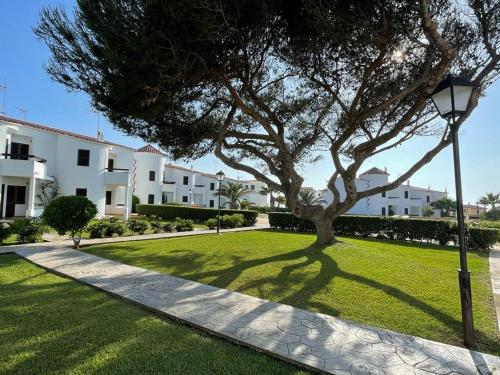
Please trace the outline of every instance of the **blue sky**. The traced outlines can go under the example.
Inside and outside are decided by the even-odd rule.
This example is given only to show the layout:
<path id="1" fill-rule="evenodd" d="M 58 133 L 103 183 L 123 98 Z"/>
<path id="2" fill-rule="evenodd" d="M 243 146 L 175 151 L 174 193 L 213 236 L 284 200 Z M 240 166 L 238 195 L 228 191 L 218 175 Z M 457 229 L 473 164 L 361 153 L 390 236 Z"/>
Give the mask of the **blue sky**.
<path id="1" fill-rule="evenodd" d="M 1 0 L 0 8 L 0 83 L 6 78 L 8 87 L 6 98 L 5 112 L 8 116 L 22 119 L 24 115 L 18 108 L 27 110 L 26 120 L 89 135 L 95 135 L 97 127 L 97 115 L 92 112 L 86 94 L 80 93 L 69 93 L 63 86 L 51 81 L 43 68 L 43 64 L 48 60 L 49 54 L 44 43 L 36 39 L 31 29 L 37 23 L 40 9 L 45 6 L 63 4 L 66 9 L 72 8 L 73 1 L 31 0 L 27 1 Z M 460 133 L 464 201 L 474 203 L 487 191 L 500 192 L 500 82 L 496 82 L 481 100 L 478 108 L 463 127 Z M 416 158 L 432 146 L 437 140 L 426 136 L 388 153 L 381 154 L 364 165 L 362 169 L 367 169 L 373 166 L 381 168 L 387 167 L 392 179 L 404 172 Z M 454 194 L 453 162 L 451 148 L 448 148 L 411 178 L 411 185 L 434 188 L 440 190 L 447 188 L 450 194 Z M 327 158 L 306 168 L 304 185 L 323 188 L 332 168 L 330 160 Z M 180 165 L 194 165 L 196 169 L 213 172 L 223 169 L 232 177 L 249 177 L 241 172 L 231 171 L 213 156 L 209 156 L 191 163 L 175 162 Z M 125 136 L 115 129 L 101 116 L 100 125 L 107 140 L 138 148 L 144 144 L 141 140 Z M 2 97 L 0 92 L 0 112 L 2 103 Z"/>

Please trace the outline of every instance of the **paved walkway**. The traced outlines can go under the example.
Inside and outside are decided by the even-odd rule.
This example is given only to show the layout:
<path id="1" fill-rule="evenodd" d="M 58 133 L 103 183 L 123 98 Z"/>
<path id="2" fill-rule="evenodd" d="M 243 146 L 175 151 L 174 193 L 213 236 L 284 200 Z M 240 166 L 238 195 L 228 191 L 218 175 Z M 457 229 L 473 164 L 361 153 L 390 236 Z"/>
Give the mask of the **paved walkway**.
<path id="1" fill-rule="evenodd" d="M 5 249 L 12 251 L 34 263 L 53 272 L 71 278 L 135 303 L 154 311 L 211 333 L 312 370 L 341 375 L 370 374 L 500 374 L 500 357 L 489 355 L 423 339 L 367 326 L 234 292 L 130 266 L 71 249 L 42 246 Z"/>
<path id="2" fill-rule="evenodd" d="M 496 310 L 498 329 L 500 329 L 500 247 L 496 246 L 491 250 L 489 254 L 490 274 L 491 278 L 492 288 L 494 299 L 494 303 Z"/>

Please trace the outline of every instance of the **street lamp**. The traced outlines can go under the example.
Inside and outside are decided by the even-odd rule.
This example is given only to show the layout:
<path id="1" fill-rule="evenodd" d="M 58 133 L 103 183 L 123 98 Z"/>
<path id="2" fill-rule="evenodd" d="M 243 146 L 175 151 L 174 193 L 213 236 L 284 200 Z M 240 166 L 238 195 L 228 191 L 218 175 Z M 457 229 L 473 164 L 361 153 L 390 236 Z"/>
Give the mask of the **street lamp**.
<path id="1" fill-rule="evenodd" d="M 221 197 L 221 193 L 222 183 L 224 179 L 225 176 L 222 170 L 216 174 L 218 182 L 219 182 L 218 187 L 218 205 L 217 224 L 217 234 L 219 234 L 220 230 L 220 215 Z"/>
<path id="2" fill-rule="evenodd" d="M 192 190 L 190 187 L 188 191 L 189 197 L 189 203 L 191 206 L 192 202 L 192 198 L 191 200 L 192 194 Z"/>
<path id="3" fill-rule="evenodd" d="M 453 147 L 454 166 L 457 209 L 457 220 L 459 232 L 460 268 L 458 271 L 462 313 L 463 337 L 465 346 L 472 348 L 475 344 L 472 309 L 470 274 L 467 267 L 466 240 L 463 205 L 461 179 L 459 148 L 458 135 L 459 125 L 456 124 L 456 119 L 466 112 L 472 93 L 474 86 L 469 80 L 449 74 L 446 78 L 439 83 L 434 91 L 431 95 L 432 100 L 440 115 L 447 120 L 450 127 Z"/>

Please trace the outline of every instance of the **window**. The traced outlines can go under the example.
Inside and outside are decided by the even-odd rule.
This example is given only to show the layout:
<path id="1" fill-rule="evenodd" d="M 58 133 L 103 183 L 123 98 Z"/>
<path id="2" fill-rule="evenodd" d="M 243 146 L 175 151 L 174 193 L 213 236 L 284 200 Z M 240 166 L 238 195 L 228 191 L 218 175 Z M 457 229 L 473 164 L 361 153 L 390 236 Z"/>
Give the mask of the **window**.
<path id="1" fill-rule="evenodd" d="M 249 185 L 245 185 L 245 188 L 248 189 L 249 187 Z"/>
<path id="2" fill-rule="evenodd" d="M 386 196 L 386 192 L 382 192 L 381 194 L 382 198 L 385 198 Z"/>
<path id="3" fill-rule="evenodd" d="M 155 171 L 149 171 L 149 181 L 155 181 Z"/>
<path id="4" fill-rule="evenodd" d="M 11 142 L 11 154 L 10 158 L 13 159 L 28 160 L 29 149 L 29 145 L 15 142 Z"/>
<path id="5" fill-rule="evenodd" d="M 430 196 L 427 196 L 426 199 L 427 203 L 430 203 Z"/>
<path id="6" fill-rule="evenodd" d="M 76 192 L 75 195 L 78 196 L 87 197 L 87 189 L 85 188 L 76 188 Z"/>
<path id="7" fill-rule="evenodd" d="M 251 185 L 251 190 L 255 190 L 255 185 Z"/>
<path id="8" fill-rule="evenodd" d="M 113 172 L 114 166 L 114 159 L 108 159 L 108 165 L 107 169 L 109 172 Z"/>
<path id="9" fill-rule="evenodd" d="M 182 198 L 182 202 L 185 203 L 189 202 L 188 201 L 188 196 L 183 196 Z"/>
<path id="10" fill-rule="evenodd" d="M 78 153 L 77 164 L 79 166 L 89 166 L 90 156 L 90 150 L 80 149 L 78 149 Z"/>
<path id="11" fill-rule="evenodd" d="M 107 205 L 111 205 L 112 199 L 112 191 L 106 191 L 106 199 L 105 197 L 106 202 L 105 204 Z"/>
<path id="12" fill-rule="evenodd" d="M 409 209 L 407 208 L 404 209 L 404 214 L 407 215 L 409 214 Z"/>
<path id="13" fill-rule="evenodd" d="M 154 204 L 155 198 L 154 194 L 148 194 L 148 204 Z"/>
<path id="14" fill-rule="evenodd" d="M 382 214 L 381 212 L 382 216 L 386 216 L 386 207 L 382 207 Z"/>
<path id="15" fill-rule="evenodd" d="M 215 190 L 215 183 L 210 183 L 210 189 L 211 191 Z"/>
<path id="16" fill-rule="evenodd" d="M 183 185 L 188 185 L 189 183 L 189 177 L 187 176 L 183 176 Z"/>
<path id="17" fill-rule="evenodd" d="M 409 193 L 410 192 L 406 191 L 404 193 L 404 198 L 407 199 L 409 198 Z"/>
<path id="18" fill-rule="evenodd" d="M 210 200 L 209 203 L 209 207 L 212 208 L 215 206 L 214 201 L 215 200 Z"/>

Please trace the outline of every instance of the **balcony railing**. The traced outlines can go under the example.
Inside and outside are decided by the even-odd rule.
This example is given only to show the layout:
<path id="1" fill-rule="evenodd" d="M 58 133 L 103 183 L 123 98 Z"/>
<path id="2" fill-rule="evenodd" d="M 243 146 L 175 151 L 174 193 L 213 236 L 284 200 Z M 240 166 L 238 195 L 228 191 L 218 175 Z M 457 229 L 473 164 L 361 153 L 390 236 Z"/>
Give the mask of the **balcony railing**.
<path id="1" fill-rule="evenodd" d="M 175 181 L 171 181 L 163 180 L 162 183 L 165 184 L 176 184 L 176 182 Z"/>
<path id="2" fill-rule="evenodd" d="M 34 160 L 41 163 L 45 163 L 46 161 L 46 159 L 41 158 L 34 155 L 26 154 L 19 154 L 5 153 L 0 154 L 6 158 L 4 159 L 10 158 L 8 159 L 15 160 Z"/>
<path id="3" fill-rule="evenodd" d="M 108 172 L 129 172 L 129 169 L 125 168 L 106 168 L 104 169 Z"/>

